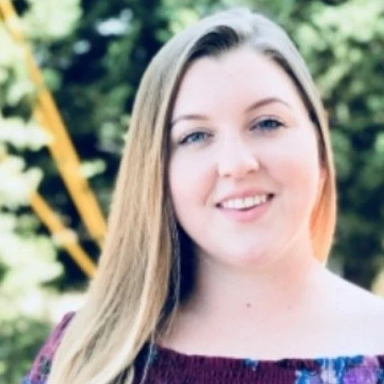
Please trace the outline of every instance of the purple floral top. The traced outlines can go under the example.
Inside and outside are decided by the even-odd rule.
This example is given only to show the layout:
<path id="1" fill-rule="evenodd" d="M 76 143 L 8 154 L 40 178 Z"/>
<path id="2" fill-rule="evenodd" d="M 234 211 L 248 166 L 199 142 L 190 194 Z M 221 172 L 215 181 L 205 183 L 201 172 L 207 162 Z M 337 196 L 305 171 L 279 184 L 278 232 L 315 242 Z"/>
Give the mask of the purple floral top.
<path id="1" fill-rule="evenodd" d="M 144 366 L 149 365 L 144 384 L 280 384 L 384 384 L 384 356 L 361 356 L 309 359 L 283 359 L 275 361 L 186 355 L 162 347 L 154 346 L 150 349 L 147 345 L 139 355 L 135 364 L 135 377 L 134 384 L 140 384 Z M 63 333 L 74 314 L 68 314 L 55 329 L 37 356 L 28 375 L 24 379 L 22 384 L 46 384 L 52 360 Z"/>

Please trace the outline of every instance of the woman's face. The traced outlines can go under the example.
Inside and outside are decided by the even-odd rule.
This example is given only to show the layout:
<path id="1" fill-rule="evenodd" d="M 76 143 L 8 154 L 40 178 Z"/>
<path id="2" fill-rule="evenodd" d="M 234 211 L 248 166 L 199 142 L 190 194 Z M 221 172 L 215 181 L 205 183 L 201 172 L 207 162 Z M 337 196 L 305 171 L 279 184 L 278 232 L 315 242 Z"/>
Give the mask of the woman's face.
<path id="1" fill-rule="evenodd" d="M 186 73 L 179 90 L 172 115 L 171 134 L 171 154 L 169 168 L 169 179 L 171 196 L 178 222 L 195 243 L 199 257 L 207 257 L 223 263 L 250 266 L 299 249 L 311 249 L 309 224 L 311 213 L 317 197 L 321 174 L 315 128 L 309 119 L 307 111 L 291 79 L 277 64 L 270 59 L 246 47 L 224 54 L 221 58 L 205 57 L 193 63 Z"/>

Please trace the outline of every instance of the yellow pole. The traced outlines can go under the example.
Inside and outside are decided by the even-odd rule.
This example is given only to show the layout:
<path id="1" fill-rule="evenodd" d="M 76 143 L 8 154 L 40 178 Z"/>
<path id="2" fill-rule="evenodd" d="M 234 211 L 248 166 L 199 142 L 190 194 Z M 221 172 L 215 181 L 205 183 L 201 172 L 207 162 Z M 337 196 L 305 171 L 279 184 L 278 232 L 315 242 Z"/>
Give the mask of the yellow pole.
<path id="1" fill-rule="evenodd" d="M 72 231 L 64 226 L 59 218 L 39 194 L 36 192 L 31 195 L 31 206 L 35 213 L 58 241 L 69 254 L 82 271 L 89 277 L 93 277 L 96 269 L 95 264 L 79 244 L 76 237 Z"/>
<path id="2" fill-rule="evenodd" d="M 49 145 L 50 152 L 57 164 L 60 173 L 66 186 L 91 237 L 101 246 L 102 246 L 106 231 L 106 223 L 96 198 L 91 189 L 87 181 L 80 171 L 80 162 L 54 100 L 51 94 L 44 84 L 42 75 L 24 38 L 19 18 L 12 4 L 9 0 L 0 0 L 0 8 L 5 24 L 16 41 L 24 45 L 29 70 L 33 81 L 37 88 L 38 94 L 35 112 L 35 117 L 44 129 L 50 133 L 53 139 Z"/>
<path id="3" fill-rule="evenodd" d="M 93 277 L 96 269 L 95 264 L 86 252 L 84 251 L 79 243 L 74 231 L 64 226 L 59 217 L 49 206 L 42 196 L 37 192 L 33 192 L 30 196 L 30 201 L 31 207 L 35 213 L 40 219 L 60 245 L 67 251 L 70 256 L 83 272 L 89 277 Z M 0 162 L 6 160 L 8 154 L 3 154 L 0 158 Z"/>

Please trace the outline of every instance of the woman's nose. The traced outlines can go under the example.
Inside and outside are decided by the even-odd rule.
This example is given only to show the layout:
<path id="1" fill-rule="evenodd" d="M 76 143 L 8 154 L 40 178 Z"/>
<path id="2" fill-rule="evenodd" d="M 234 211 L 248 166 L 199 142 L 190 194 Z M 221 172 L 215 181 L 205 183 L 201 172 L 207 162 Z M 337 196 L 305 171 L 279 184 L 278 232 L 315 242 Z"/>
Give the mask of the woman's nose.
<path id="1" fill-rule="evenodd" d="M 219 176 L 224 177 L 242 178 L 259 170 L 260 166 L 259 162 L 254 152 L 250 146 L 241 139 L 233 138 L 226 140 L 226 143 L 223 143 L 218 156 L 217 168 Z"/>

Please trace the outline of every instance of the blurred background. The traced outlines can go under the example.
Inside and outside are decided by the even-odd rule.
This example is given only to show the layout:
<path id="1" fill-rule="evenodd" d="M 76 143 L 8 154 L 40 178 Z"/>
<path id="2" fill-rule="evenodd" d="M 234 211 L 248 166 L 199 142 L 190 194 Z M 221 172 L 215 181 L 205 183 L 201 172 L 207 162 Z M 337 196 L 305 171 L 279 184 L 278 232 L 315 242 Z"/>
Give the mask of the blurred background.
<path id="1" fill-rule="evenodd" d="M 349 280 L 378 294 L 384 295 L 384 4 L 381 0 L 236 0 L 14 0 L 0 0 L 0 383 L 19 384 L 33 357 L 54 323 L 67 311 L 79 308 L 102 246 L 111 194 L 134 96 L 142 74 L 151 58 L 172 35 L 205 14 L 233 5 L 244 5 L 265 13 L 284 26 L 296 43 L 308 63 L 325 102 L 331 123 L 339 190 L 339 221 L 330 267 Z"/>

